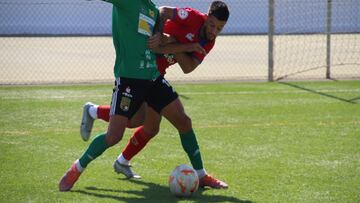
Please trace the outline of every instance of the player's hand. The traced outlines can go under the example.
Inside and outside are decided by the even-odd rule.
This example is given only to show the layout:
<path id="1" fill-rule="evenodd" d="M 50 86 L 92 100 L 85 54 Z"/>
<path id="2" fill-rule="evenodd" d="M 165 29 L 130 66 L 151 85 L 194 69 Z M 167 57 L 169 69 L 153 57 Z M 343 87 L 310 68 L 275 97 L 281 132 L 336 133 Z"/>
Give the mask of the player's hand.
<path id="1" fill-rule="evenodd" d="M 166 33 L 163 33 L 161 39 L 161 45 L 165 45 L 171 43 L 175 43 L 177 42 L 175 38 L 176 37 L 173 37 L 170 35 Z"/>
<path id="2" fill-rule="evenodd" d="M 148 43 L 148 47 L 151 49 L 157 48 L 160 45 L 161 41 L 161 34 L 159 33 L 157 33 L 155 34 L 149 38 Z"/>
<path id="3" fill-rule="evenodd" d="M 189 48 L 188 49 L 189 51 L 187 52 L 198 52 L 203 55 L 206 55 L 207 54 L 204 48 L 198 43 L 192 43 L 188 44 Z"/>

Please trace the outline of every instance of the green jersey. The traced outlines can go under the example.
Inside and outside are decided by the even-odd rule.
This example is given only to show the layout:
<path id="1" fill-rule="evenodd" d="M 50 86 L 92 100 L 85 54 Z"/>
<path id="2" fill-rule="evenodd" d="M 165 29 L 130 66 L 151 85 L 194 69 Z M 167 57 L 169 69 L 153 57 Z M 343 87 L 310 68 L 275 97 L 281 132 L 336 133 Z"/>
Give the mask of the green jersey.
<path id="1" fill-rule="evenodd" d="M 156 58 L 155 54 L 148 48 L 147 43 L 149 38 L 153 33 L 154 26 L 159 12 L 155 5 L 149 0 L 104 0 L 113 4 L 112 19 L 112 29 L 113 41 L 116 52 L 116 59 L 114 69 L 114 73 L 115 77 L 122 77 L 140 79 L 147 79 L 151 80 L 157 78 L 160 74 L 157 69 Z"/>

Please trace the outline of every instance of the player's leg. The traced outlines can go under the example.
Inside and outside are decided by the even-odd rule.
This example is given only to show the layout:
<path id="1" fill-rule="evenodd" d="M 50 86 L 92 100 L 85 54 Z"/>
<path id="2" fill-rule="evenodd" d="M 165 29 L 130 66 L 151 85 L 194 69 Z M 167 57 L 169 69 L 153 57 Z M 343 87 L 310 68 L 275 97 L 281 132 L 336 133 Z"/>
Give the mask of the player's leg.
<path id="1" fill-rule="evenodd" d="M 159 128 L 161 120 L 161 116 L 155 111 L 152 108 L 148 107 L 146 109 L 146 115 L 144 125 L 136 129 L 125 148 L 122 152 L 118 157 L 114 164 L 114 170 L 118 173 L 122 173 L 128 178 L 142 178 L 137 174 L 131 169 L 130 160 L 143 149 L 150 140 L 153 137 L 159 132 Z"/>
<path id="2" fill-rule="evenodd" d="M 178 97 L 177 93 L 172 90 L 172 88 L 162 76 L 152 83 L 146 99 L 147 107 L 144 125 L 137 129 L 126 147 L 120 155 L 115 163 L 122 163 L 123 166 L 127 166 L 129 162 L 138 152 L 142 150 L 152 137 L 153 137 L 158 133 L 161 120 L 161 116 L 160 113 L 163 108 L 173 101 Z M 129 178 L 134 177 L 114 168 L 115 170 L 125 174 Z M 126 168 L 129 172 L 130 167 Z"/>
<path id="3" fill-rule="evenodd" d="M 183 106 L 180 100 L 176 99 L 171 103 L 164 108 L 161 113 L 179 132 L 182 145 L 190 160 L 195 170 L 197 170 L 199 177 L 202 177 L 206 174 L 203 168 L 203 164 L 199 148 L 195 134 L 192 128 L 192 122 L 190 118 L 185 114 Z"/>
<path id="4" fill-rule="evenodd" d="M 207 174 L 203 166 L 200 150 L 198 144 L 195 133 L 192 127 L 192 122 L 189 116 L 185 112 L 184 108 L 179 98 L 178 98 L 172 102 L 162 109 L 161 114 L 175 127 L 176 127 L 180 135 L 181 142 L 184 150 L 187 154 L 190 160 L 192 165 L 197 172 L 199 177 L 200 183 L 198 184 L 202 187 L 207 186 L 214 188 L 226 188 L 229 186 L 224 182 L 219 180 Z"/>
<path id="5" fill-rule="evenodd" d="M 174 127 L 176 127 L 179 132 L 182 145 L 190 160 L 192 165 L 197 172 L 199 177 L 199 186 L 203 187 L 208 186 L 214 188 L 228 188 L 228 185 L 224 182 L 213 177 L 207 174 L 204 168 L 199 147 L 197 141 L 196 136 L 192 128 L 192 124 L 191 119 L 187 116 L 182 105 L 181 100 L 177 99 L 171 103 L 162 110 L 162 115 L 172 123 Z"/>
<path id="6" fill-rule="evenodd" d="M 109 120 L 109 118 L 110 106 L 96 105 L 94 104 L 89 107 L 89 113 L 93 119 L 100 119 L 106 122 L 110 121 Z M 143 124 L 145 117 L 145 111 L 147 104 L 144 102 L 137 112 L 135 114 L 129 121 L 128 125 L 126 126 L 129 128 L 135 128 L 140 126 Z"/>
<path id="7" fill-rule="evenodd" d="M 127 125 L 127 128 L 136 128 L 142 126 L 144 122 L 146 114 L 147 103 L 145 102 L 143 102 L 143 103 L 139 109 L 133 116 L 129 121 Z"/>
<path id="8" fill-rule="evenodd" d="M 95 159 L 99 156 L 108 148 L 116 144 L 121 140 L 127 124 L 128 118 L 132 116 L 140 106 L 143 100 L 142 94 L 133 94 L 131 98 L 123 94 L 126 91 L 125 88 L 132 87 L 130 81 L 120 83 L 120 78 L 118 78 L 113 92 L 112 103 L 110 114 L 111 114 L 108 128 L 107 133 L 100 134 L 96 137 L 93 140 L 89 146 L 80 159 L 76 160 L 69 170 L 64 175 L 59 184 L 60 191 L 67 191 L 71 189 L 81 174 L 90 162 Z"/>
<path id="9" fill-rule="evenodd" d="M 154 105 L 158 112 L 172 123 L 173 126 L 176 127 L 180 135 L 182 144 L 184 149 L 188 155 L 193 166 L 198 172 L 200 177 L 204 176 L 205 174 L 202 161 L 201 156 L 197 142 L 196 137 L 192 129 L 192 123 L 190 118 L 186 115 L 182 104 L 176 92 L 174 92 L 170 84 L 163 78 L 157 81 L 158 87 L 158 94 L 156 98 L 150 103 L 149 101 L 149 106 Z M 170 101 L 164 104 L 158 108 L 155 106 L 165 100 Z M 167 97 L 172 99 L 166 99 Z"/>
<path id="10" fill-rule="evenodd" d="M 110 106 L 101 105 L 97 106 L 95 105 L 91 107 L 90 106 L 90 110 L 89 108 L 90 113 L 94 119 L 100 119 L 106 122 L 109 122 L 110 114 Z"/>
<path id="11" fill-rule="evenodd" d="M 83 109 L 82 120 L 80 127 L 80 134 L 83 140 L 86 141 L 90 138 L 93 125 L 93 124 L 96 119 L 100 119 L 106 122 L 109 122 L 110 114 L 110 106 L 101 105 L 97 105 L 93 103 L 89 102 L 88 102 L 84 105 Z M 137 112 L 135 114 L 128 122 L 127 127 L 130 128 L 135 128 L 140 126 L 143 124 L 145 117 L 145 113 L 146 103 L 144 102 Z"/>

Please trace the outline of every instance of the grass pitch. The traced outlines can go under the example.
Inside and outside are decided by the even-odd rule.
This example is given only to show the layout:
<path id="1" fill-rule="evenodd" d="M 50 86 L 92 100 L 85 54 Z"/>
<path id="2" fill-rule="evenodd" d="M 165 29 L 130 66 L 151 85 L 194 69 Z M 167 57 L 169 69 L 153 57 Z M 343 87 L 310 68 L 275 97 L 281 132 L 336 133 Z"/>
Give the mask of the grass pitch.
<path id="1" fill-rule="evenodd" d="M 130 181 L 113 172 L 112 165 L 133 131 L 128 130 L 120 143 L 106 151 L 100 158 L 92 162 L 71 191 L 64 193 L 58 192 L 58 181 L 74 160 L 80 157 L 90 142 L 81 141 L 79 127 L 82 111 L 82 105 L 87 101 L 103 104 L 110 104 L 112 89 L 112 85 L 68 86 L 26 86 L 12 87 L 0 86 L 0 173 L 0 202 L 360 202 L 360 81 L 332 81 L 324 82 L 243 83 L 175 85 L 187 112 L 191 116 L 202 154 L 206 170 L 229 184 L 229 190 L 200 189 L 192 198 L 176 198 L 170 194 L 167 184 L 168 176 L 176 165 L 189 162 L 182 148 L 176 130 L 164 119 L 161 126 L 161 131 L 132 162 L 136 171 L 144 177 L 138 181 Z M 94 134 L 105 131 L 107 124 L 97 120 L 93 130 Z"/>

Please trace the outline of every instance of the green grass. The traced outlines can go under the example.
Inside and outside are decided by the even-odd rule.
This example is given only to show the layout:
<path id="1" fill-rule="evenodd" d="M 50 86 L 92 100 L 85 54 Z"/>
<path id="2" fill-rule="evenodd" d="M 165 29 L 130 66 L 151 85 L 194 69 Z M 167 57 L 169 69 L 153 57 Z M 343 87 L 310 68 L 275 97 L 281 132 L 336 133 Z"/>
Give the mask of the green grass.
<path id="1" fill-rule="evenodd" d="M 79 135 L 79 127 L 83 105 L 87 100 L 105 105 L 111 101 L 112 85 L 68 86 L 36 86 L 14 87 L 0 86 L 0 173 L 0 202 L 173 202 L 360 202 L 360 81 L 331 81 L 327 82 L 245 83 L 175 85 L 187 112 L 191 116 L 201 150 L 206 170 L 229 184 L 229 190 L 200 190 L 191 198 L 179 199 L 170 194 L 167 184 L 168 175 L 175 166 L 182 163 L 189 163 L 180 143 L 176 130 L 164 118 L 160 133 L 132 162 L 136 171 L 144 177 L 139 181 L 129 181 L 113 172 L 112 163 L 126 143 L 132 131 L 127 131 L 123 140 L 92 163 L 81 177 L 71 192 L 62 193 L 58 191 L 58 181 L 74 160 L 81 155 L 89 143 L 82 141 Z M 97 120 L 92 132 L 97 133 L 105 131 L 107 124 Z"/>

